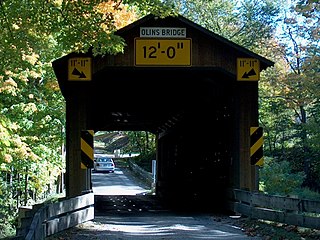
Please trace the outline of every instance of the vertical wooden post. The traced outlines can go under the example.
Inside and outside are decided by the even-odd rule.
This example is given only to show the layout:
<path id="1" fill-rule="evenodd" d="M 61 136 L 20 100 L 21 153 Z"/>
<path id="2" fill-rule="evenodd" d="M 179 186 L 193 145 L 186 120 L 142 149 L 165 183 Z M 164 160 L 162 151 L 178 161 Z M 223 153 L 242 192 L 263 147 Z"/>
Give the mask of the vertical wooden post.
<path id="1" fill-rule="evenodd" d="M 245 189 L 251 191 L 257 190 L 258 188 L 256 171 L 256 167 L 250 163 L 250 126 L 258 126 L 258 82 L 240 82 L 238 85 L 238 102 L 239 130 L 239 145 L 240 151 L 239 158 L 240 156 L 239 163 L 240 181 L 239 186 L 241 189 Z"/>
<path id="2" fill-rule="evenodd" d="M 73 97 L 66 99 L 66 160 L 66 197 L 72 197 L 80 195 L 84 192 L 91 190 L 90 177 L 89 169 L 81 169 L 81 130 L 85 130 L 87 126 L 87 105 L 85 99 L 74 96 Z"/>

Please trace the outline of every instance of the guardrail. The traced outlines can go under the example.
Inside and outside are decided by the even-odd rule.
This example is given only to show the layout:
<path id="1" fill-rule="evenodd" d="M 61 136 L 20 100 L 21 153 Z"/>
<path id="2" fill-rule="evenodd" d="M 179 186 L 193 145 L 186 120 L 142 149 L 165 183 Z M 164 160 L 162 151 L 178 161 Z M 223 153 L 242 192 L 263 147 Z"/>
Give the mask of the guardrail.
<path id="1" fill-rule="evenodd" d="M 24 224 L 24 219 L 21 219 L 21 224 L 22 228 L 17 231 L 17 238 L 28 240 L 41 240 L 48 236 L 59 232 L 77 225 L 83 222 L 88 221 L 94 219 L 94 193 L 88 193 L 76 197 L 64 200 L 63 201 L 50 204 L 45 204 L 39 208 L 34 214 L 32 218 L 31 224 Z M 25 220 L 28 221 L 27 218 Z"/>
<path id="2" fill-rule="evenodd" d="M 152 173 L 146 171 L 132 161 L 130 159 L 128 162 L 130 170 L 139 178 L 142 180 L 151 187 L 152 187 L 154 181 Z"/>
<path id="3" fill-rule="evenodd" d="M 231 209 L 233 211 L 255 219 L 260 219 L 283 223 L 303 227 L 316 229 L 320 229 L 320 201 L 309 200 L 296 198 L 271 195 L 255 192 L 246 191 L 237 189 L 233 189 L 233 197 Z"/>

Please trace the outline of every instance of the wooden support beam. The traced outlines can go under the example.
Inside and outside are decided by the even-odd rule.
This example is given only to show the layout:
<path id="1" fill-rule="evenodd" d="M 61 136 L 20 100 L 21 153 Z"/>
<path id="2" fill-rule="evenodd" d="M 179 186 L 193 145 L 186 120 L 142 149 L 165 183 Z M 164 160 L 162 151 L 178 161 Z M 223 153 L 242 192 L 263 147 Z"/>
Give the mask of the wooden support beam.
<path id="1" fill-rule="evenodd" d="M 66 193 L 67 197 L 72 197 L 80 195 L 84 192 L 90 191 L 91 187 L 90 180 L 91 182 L 90 169 L 81 169 L 81 131 L 87 129 L 87 108 L 86 99 L 82 98 L 74 97 L 66 100 L 66 143 L 67 147 L 66 158 Z"/>

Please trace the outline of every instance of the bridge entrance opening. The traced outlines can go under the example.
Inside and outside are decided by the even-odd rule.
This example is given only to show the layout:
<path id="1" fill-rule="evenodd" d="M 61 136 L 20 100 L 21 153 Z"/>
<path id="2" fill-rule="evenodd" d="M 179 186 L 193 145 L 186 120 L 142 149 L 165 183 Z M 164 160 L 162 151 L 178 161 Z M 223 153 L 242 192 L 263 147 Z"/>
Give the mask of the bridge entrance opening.
<path id="1" fill-rule="evenodd" d="M 96 83 L 94 94 L 85 101 L 89 113 L 87 117 L 88 128 L 96 130 L 112 131 L 116 130 L 125 131 L 147 131 L 156 135 L 157 143 L 157 164 L 156 195 L 173 205 L 186 207 L 195 206 L 219 206 L 223 202 L 225 190 L 231 183 L 232 161 L 236 156 L 235 142 L 237 123 L 234 116 L 234 112 L 237 108 L 236 83 L 224 73 L 216 69 L 183 69 L 179 68 L 173 69 L 138 69 L 123 68 L 119 70 L 109 69 L 100 76 L 106 80 Z"/>
<path id="2" fill-rule="evenodd" d="M 153 195 L 154 191 L 153 190 L 155 179 L 155 135 L 148 132 L 138 131 L 114 131 L 108 132 L 104 131 L 95 132 L 94 143 L 94 166 L 91 177 L 92 183 L 92 188 L 95 195 Z"/>

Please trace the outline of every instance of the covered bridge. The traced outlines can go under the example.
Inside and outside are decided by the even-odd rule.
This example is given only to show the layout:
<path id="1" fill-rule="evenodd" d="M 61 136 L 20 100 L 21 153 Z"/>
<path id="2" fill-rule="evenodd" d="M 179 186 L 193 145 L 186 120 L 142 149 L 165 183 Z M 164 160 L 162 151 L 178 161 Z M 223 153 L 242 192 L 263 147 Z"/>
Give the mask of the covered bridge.
<path id="1" fill-rule="evenodd" d="M 238 45 L 196 24 L 181 16 L 160 18 L 149 15 L 119 30 L 116 34 L 123 37 L 127 45 L 123 52 L 116 55 L 94 56 L 89 52 L 84 54 L 72 53 L 54 61 L 53 67 L 66 103 L 66 118 L 67 150 L 66 154 L 67 180 L 67 196 L 76 196 L 91 188 L 91 172 L 89 168 L 81 168 L 81 148 L 80 139 L 82 130 L 107 131 L 117 130 L 148 131 L 157 135 L 157 170 L 156 193 L 160 198 L 178 205 L 200 204 L 209 208 L 218 207 L 225 202 L 225 189 L 236 188 L 251 190 L 257 190 L 257 164 L 263 159 L 251 160 L 250 129 L 258 126 L 258 83 L 260 71 L 272 66 L 273 62 Z"/>

